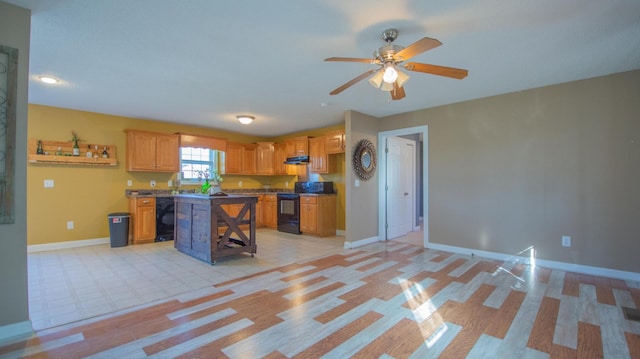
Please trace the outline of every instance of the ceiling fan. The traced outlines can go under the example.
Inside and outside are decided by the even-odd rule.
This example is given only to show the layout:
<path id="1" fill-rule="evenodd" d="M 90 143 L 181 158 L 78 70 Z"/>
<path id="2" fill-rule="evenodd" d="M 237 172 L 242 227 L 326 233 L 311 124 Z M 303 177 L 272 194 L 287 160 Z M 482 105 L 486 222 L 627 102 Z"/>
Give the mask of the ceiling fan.
<path id="1" fill-rule="evenodd" d="M 384 91 L 389 91 L 393 100 L 399 100 L 405 97 L 404 84 L 410 77 L 398 69 L 401 67 L 409 71 L 425 73 L 448 77 L 457 79 L 461 79 L 467 76 L 468 70 L 414 62 L 402 63 L 421 53 L 442 45 L 440 41 L 426 37 L 419 40 L 406 47 L 391 44 L 397 37 L 398 33 L 397 29 L 387 29 L 382 34 L 382 38 L 387 44 L 374 51 L 373 58 L 363 58 L 331 57 L 323 60 L 337 62 L 360 62 L 378 65 L 380 67 L 368 71 L 356 77 L 330 92 L 332 96 L 340 93 L 360 81 L 375 73 L 369 80 L 371 85 Z"/>

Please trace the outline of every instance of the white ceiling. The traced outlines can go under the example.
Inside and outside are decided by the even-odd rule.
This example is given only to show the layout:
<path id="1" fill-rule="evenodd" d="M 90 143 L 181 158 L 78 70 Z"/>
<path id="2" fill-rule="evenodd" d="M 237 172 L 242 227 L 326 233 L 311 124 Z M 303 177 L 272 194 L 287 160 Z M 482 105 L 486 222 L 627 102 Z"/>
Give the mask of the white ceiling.
<path id="1" fill-rule="evenodd" d="M 524 1 L 480 0 L 401 0 L 397 1 L 363 0 L 249 0 L 227 1 L 197 0 L 3 0 L 32 10 L 29 102 L 66 108 L 209 127 L 262 136 L 273 136 L 342 123 L 344 111 L 351 109 L 378 117 L 478 98 L 636 69 L 640 69 L 640 0 L 546 0 Z M 406 46 L 425 36 L 439 39 L 444 45 L 414 57 L 411 61 L 469 69 L 469 77 L 459 80 L 414 72 L 405 86 L 406 98 L 390 102 L 389 94 L 373 88 L 364 80 L 336 96 L 329 96 L 330 91 L 375 66 L 364 63 L 323 62 L 328 56 L 371 57 L 373 51 L 385 43 L 379 38 L 382 30 L 396 27 L 400 33 L 394 44 Z M 35 81 L 39 75 L 53 75 L 63 81 L 54 87 Z M 240 125 L 234 117 L 239 113 L 257 116 L 250 126 Z"/>

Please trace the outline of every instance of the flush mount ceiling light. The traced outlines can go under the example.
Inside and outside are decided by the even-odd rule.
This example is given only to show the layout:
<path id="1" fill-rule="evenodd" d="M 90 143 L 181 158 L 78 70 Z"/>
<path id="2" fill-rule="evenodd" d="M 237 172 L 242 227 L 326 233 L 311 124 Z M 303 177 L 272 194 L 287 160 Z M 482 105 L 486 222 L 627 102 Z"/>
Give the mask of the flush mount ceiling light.
<path id="1" fill-rule="evenodd" d="M 47 76 L 39 76 L 38 79 L 43 82 L 49 84 L 54 84 L 59 82 L 59 80 L 53 77 Z"/>
<path id="2" fill-rule="evenodd" d="M 254 116 L 244 115 L 238 115 L 237 118 L 240 123 L 247 125 L 251 123 L 252 123 L 255 118 Z"/>

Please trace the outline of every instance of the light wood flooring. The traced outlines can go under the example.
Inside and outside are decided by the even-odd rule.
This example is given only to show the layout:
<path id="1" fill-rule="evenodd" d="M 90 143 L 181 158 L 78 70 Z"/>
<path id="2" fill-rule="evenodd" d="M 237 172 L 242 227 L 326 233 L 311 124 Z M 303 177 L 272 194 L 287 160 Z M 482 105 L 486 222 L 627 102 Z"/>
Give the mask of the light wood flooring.
<path id="1" fill-rule="evenodd" d="M 399 241 L 387 241 L 258 272 L 158 301 L 102 316 L 37 332 L 35 336 L 27 340 L 0 347 L 0 358 L 147 358 L 462 358 L 640 358 L 640 323 L 624 319 L 621 307 L 640 308 L 640 283 L 578 274 L 517 264 L 513 265 L 426 249 Z M 498 271 L 499 267 L 508 268 L 510 272 Z"/>

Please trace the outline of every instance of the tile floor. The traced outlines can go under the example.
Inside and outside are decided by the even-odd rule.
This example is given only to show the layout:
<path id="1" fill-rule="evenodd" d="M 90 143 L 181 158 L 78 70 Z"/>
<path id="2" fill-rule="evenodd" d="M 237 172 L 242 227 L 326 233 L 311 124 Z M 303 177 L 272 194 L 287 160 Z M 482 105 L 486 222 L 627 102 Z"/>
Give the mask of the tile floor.
<path id="1" fill-rule="evenodd" d="M 248 254 L 219 259 L 214 266 L 193 258 L 174 249 L 172 241 L 141 245 L 112 248 L 107 244 L 43 252 L 28 253 L 29 303 L 30 316 L 35 331 L 85 319 L 151 302 L 226 281 L 298 261 L 303 261 L 343 251 L 344 237 L 340 236 L 320 238 L 285 233 L 260 228 L 257 232 L 258 253 L 252 258 Z"/>

